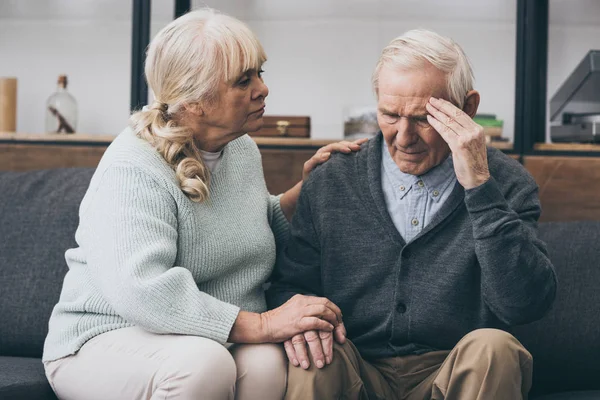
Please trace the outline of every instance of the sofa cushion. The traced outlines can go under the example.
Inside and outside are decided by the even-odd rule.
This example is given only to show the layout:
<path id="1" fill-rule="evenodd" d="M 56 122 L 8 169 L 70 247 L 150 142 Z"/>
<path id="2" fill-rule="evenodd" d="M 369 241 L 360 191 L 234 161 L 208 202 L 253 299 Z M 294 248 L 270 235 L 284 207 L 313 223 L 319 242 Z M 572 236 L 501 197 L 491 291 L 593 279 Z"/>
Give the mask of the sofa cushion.
<path id="1" fill-rule="evenodd" d="M 546 316 L 539 321 L 515 329 L 515 335 L 532 354 L 534 361 L 532 394 L 541 394 L 577 390 L 600 390 L 600 301 L 600 221 L 588 222 L 553 222 L 540 224 L 540 236 L 547 244 L 550 257 L 556 270 L 558 281 L 557 295 L 553 307 Z"/>
<path id="2" fill-rule="evenodd" d="M 559 393 L 540 397 L 536 397 L 532 400 L 600 400 L 600 391 L 578 391 L 574 392 L 567 392 Z"/>
<path id="3" fill-rule="evenodd" d="M 23 400 L 57 400 L 45 376 L 43 365 L 41 359 L 16 357 L 6 357 L 0 356 L 0 399 Z"/>
<path id="4" fill-rule="evenodd" d="M 57 169 L 31 172 L 0 172 L 0 294 L 0 355 L 34 357 L 41 357 L 43 342 L 47 333 L 49 316 L 53 307 L 58 300 L 64 275 L 67 270 L 64 254 L 67 249 L 75 246 L 74 234 L 78 224 L 78 208 L 92 176 L 94 169 Z"/>

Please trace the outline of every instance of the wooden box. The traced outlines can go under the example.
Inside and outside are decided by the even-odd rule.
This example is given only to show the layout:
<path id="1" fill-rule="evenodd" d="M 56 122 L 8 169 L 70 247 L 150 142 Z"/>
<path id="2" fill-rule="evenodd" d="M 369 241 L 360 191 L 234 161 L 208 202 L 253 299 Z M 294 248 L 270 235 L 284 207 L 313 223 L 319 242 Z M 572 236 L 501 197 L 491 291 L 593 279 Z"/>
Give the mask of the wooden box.
<path id="1" fill-rule="evenodd" d="M 310 137 L 310 116 L 263 116 L 264 124 L 263 128 L 256 132 L 251 133 L 250 136 L 267 137 L 285 137 L 306 138 Z"/>

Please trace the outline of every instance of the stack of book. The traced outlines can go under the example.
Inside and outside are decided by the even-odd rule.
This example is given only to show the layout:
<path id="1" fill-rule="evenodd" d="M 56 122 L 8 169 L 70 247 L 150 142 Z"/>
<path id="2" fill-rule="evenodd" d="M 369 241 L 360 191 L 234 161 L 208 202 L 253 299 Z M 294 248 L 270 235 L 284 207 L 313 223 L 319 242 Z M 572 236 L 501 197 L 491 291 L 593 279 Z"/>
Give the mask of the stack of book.
<path id="1" fill-rule="evenodd" d="M 474 118 L 475 122 L 483 127 L 486 138 L 486 142 L 489 143 L 495 141 L 499 141 L 503 142 L 509 139 L 502 137 L 503 120 L 498 120 L 494 114 L 477 114 Z"/>

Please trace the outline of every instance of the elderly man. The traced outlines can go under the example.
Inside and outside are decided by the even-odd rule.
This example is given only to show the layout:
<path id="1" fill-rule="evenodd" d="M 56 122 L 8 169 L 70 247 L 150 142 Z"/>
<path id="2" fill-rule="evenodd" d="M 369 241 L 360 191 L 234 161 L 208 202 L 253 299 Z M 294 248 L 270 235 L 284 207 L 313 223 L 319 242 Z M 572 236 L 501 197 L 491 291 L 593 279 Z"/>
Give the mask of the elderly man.
<path id="1" fill-rule="evenodd" d="M 297 293 L 325 296 L 341 307 L 346 332 L 341 324 L 332 335 L 311 330 L 284 343 L 290 361 L 287 399 L 525 399 L 531 385 L 532 355 L 509 333 L 510 327 L 540 319 L 553 303 L 556 289 L 555 273 L 536 231 L 540 208 L 535 182 L 519 163 L 485 144 L 482 128 L 473 121 L 481 97 L 474 89 L 471 67 L 462 49 L 451 40 L 428 31 L 415 30 L 396 38 L 384 50 L 373 74 L 373 85 L 377 96 L 380 133 L 353 155 L 334 155 L 329 162 L 315 170 L 304 185 L 293 220 L 290 240 L 278 263 L 268 295 L 271 306 L 278 306 Z"/>

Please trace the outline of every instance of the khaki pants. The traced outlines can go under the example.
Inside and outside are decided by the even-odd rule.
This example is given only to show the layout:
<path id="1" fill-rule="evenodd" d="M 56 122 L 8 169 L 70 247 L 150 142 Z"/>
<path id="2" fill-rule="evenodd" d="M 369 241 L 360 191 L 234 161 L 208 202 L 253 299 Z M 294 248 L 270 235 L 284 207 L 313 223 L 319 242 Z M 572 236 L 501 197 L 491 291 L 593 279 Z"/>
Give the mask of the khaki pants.
<path id="1" fill-rule="evenodd" d="M 135 327 L 115 330 L 97 336 L 86 343 L 76 355 L 45 363 L 46 376 L 60 400 L 109 400 L 167 399 L 171 400 L 230 399 L 251 400 L 255 399 L 282 400 L 286 385 L 286 358 L 281 346 L 273 344 L 251 345 L 235 345 L 229 349 L 209 339 L 182 335 L 157 335 Z"/>
<path id="2" fill-rule="evenodd" d="M 531 385 L 532 358 L 528 351 L 510 334 L 497 329 L 479 329 L 468 334 L 450 351 L 437 351 L 425 354 L 381 359 L 371 363 L 363 360 L 354 345 L 348 341 L 343 345 L 334 344 L 333 362 L 319 371 L 313 364 L 307 371 L 289 364 L 287 399 L 358 399 L 397 399 L 420 400 L 424 399 L 473 400 L 507 400 L 526 399 Z"/>

